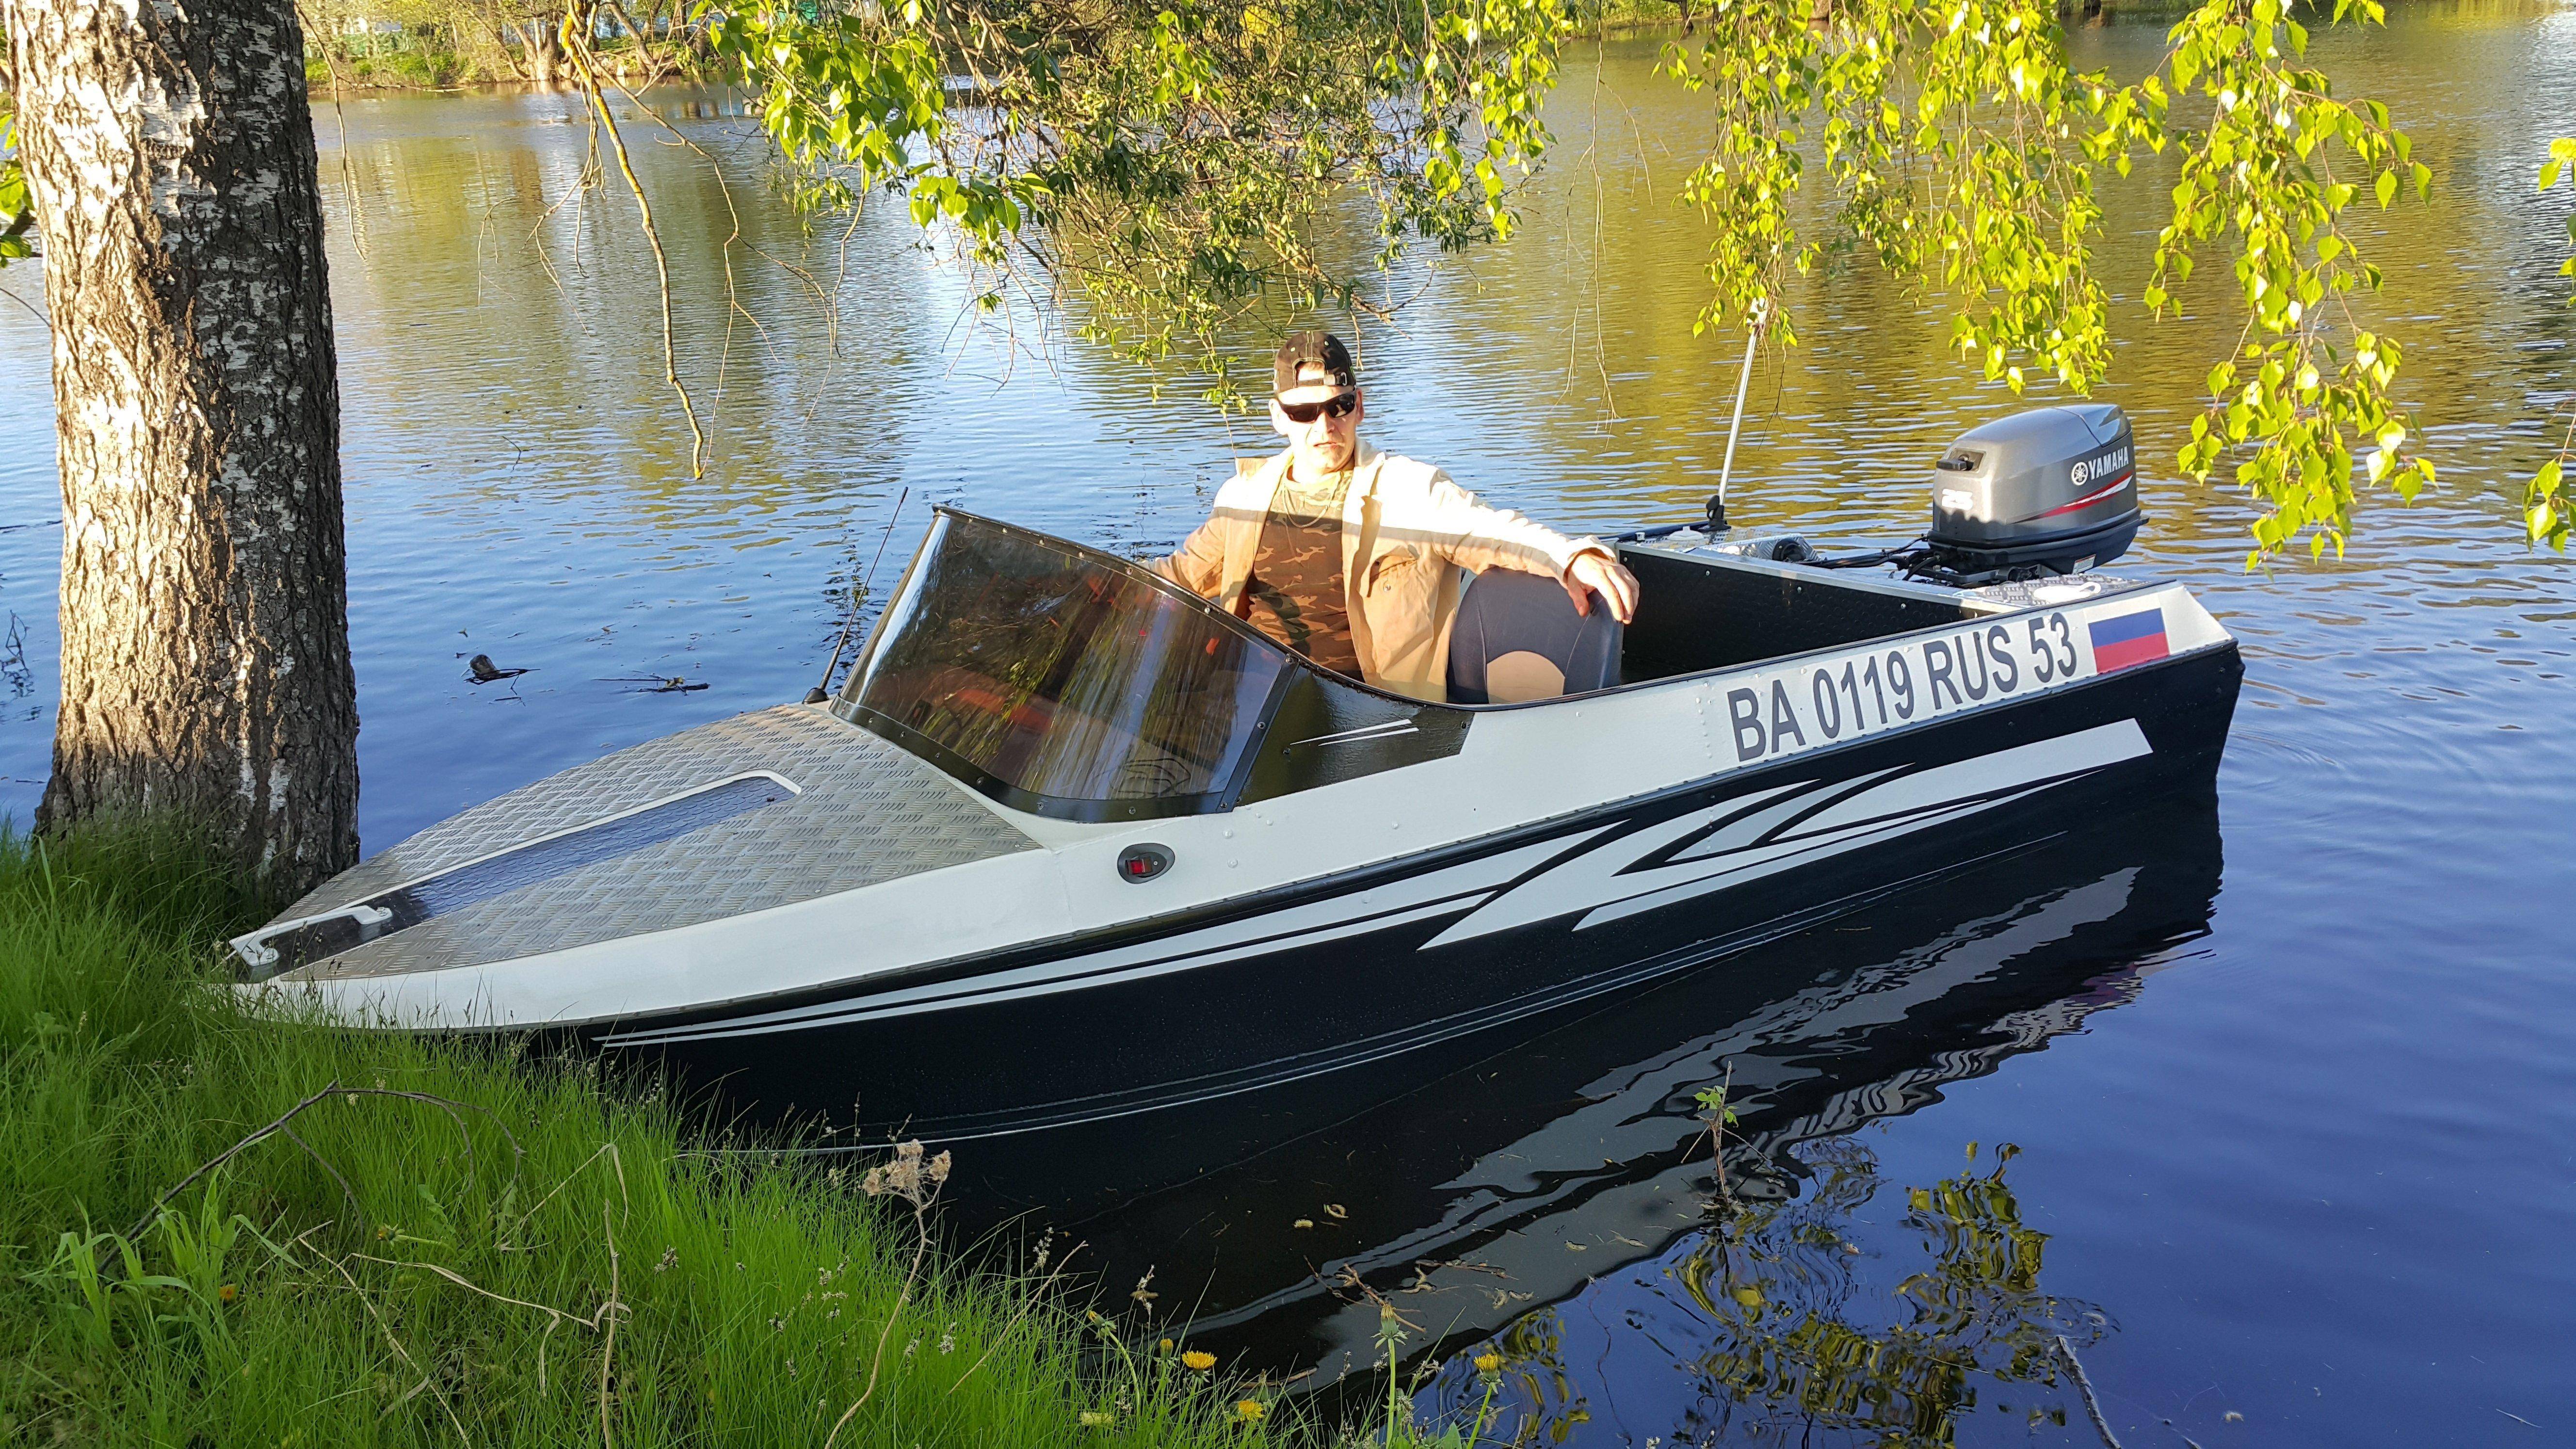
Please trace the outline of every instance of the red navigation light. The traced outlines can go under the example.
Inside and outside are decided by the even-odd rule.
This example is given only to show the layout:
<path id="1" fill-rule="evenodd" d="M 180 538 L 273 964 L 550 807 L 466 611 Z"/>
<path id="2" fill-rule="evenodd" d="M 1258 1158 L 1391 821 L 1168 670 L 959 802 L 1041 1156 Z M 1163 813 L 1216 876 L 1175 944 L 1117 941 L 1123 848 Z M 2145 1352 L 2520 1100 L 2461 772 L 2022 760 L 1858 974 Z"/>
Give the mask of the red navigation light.
<path id="1" fill-rule="evenodd" d="M 1130 883 L 1141 883 L 1159 876 L 1175 862 L 1170 848 L 1158 844 L 1140 843 L 1123 848 L 1115 866 L 1121 879 Z"/>

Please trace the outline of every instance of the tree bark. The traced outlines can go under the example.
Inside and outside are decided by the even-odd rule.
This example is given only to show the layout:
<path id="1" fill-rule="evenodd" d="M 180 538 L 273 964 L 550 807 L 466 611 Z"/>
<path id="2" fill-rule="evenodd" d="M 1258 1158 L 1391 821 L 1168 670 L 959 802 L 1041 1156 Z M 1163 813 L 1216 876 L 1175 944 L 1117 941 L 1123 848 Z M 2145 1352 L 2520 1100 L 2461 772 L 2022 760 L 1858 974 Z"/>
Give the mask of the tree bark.
<path id="1" fill-rule="evenodd" d="M 356 708 L 348 644 L 336 367 L 302 33 L 290 0 L 188 0 L 187 5 L 73 0 L 1 0 L 17 82 L 19 142 L 43 245 L 64 508 L 62 697 L 51 778 L 37 816 L 40 829 L 98 815 L 168 817 L 211 832 L 273 888 L 298 891 L 356 858 Z"/>

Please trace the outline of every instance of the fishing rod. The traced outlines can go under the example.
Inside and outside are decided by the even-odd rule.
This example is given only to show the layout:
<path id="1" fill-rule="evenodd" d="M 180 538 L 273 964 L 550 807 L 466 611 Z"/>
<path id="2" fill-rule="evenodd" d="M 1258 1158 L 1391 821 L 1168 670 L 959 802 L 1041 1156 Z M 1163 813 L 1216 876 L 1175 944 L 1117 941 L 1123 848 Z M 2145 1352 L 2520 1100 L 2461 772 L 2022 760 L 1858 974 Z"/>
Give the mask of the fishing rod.
<path id="1" fill-rule="evenodd" d="M 871 588 L 874 573 L 881 562 L 895 524 L 908 498 L 908 484 L 901 492 L 894 510 L 890 513 L 878 550 L 860 584 L 820 683 L 809 691 L 803 702 L 810 705 L 824 703 L 829 697 L 829 689 L 853 627 Z"/>

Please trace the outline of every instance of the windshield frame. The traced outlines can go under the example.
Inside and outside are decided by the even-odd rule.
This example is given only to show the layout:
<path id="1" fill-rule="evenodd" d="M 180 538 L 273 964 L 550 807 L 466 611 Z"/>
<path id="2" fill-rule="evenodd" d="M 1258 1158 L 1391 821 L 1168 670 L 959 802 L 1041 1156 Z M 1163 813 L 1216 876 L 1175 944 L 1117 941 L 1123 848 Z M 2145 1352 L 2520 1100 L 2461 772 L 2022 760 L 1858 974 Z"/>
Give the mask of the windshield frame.
<path id="1" fill-rule="evenodd" d="M 1283 702 L 1302 680 L 1371 697 L 1403 711 L 1455 711 L 1463 723 L 1463 708 L 1398 695 L 1317 665 L 1203 597 L 1130 560 L 1081 543 L 950 506 L 937 505 L 933 524 L 871 629 L 868 640 L 828 708 L 836 717 L 879 735 L 999 803 L 1035 815 L 1086 822 L 1126 821 L 1223 812 L 1236 805 L 1265 756 L 1269 732 Z M 887 623 L 907 613 L 926 562 L 934 556 L 950 527 L 960 523 L 1066 556 L 1068 560 L 1151 590 L 1190 613 L 1193 620 L 1235 640 L 1276 666 L 1273 684 L 1261 702 L 1230 772 L 1210 790 L 1194 795 L 1100 800 L 1041 794 L 1005 780 L 931 738 L 861 702 L 859 693 L 888 638 Z"/>

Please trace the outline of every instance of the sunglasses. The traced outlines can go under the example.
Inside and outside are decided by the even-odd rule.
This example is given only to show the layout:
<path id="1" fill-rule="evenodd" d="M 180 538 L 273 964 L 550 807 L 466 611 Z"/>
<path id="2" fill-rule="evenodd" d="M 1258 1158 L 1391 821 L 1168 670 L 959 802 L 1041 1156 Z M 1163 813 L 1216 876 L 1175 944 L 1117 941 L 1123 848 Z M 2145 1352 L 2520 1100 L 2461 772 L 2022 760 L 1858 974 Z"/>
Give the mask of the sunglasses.
<path id="1" fill-rule="evenodd" d="M 1359 399 L 1356 391 L 1342 393 L 1321 402 L 1297 403 L 1278 401 L 1278 405 L 1287 418 L 1298 424 L 1310 424 L 1322 417 L 1342 418 L 1349 415 L 1357 408 Z"/>

